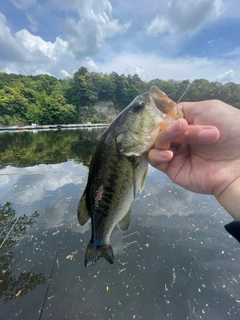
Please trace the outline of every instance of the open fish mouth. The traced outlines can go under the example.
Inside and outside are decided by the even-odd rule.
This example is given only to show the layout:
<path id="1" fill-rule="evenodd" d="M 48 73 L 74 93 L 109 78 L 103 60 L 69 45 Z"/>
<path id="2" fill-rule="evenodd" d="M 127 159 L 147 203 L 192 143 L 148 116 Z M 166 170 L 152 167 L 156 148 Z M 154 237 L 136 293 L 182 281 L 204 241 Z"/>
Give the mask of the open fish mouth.
<path id="1" fill-rule="evenodd" d="M 159 87 L 154 86 L 149 89 L 149 94 L 153 99 L 157 108 L 164 114 L 168 114 L 168 116 L 173 118 L 175 119 L 183 117 L 183 114 L 181 110 L 177 108 L 176 107 L 176 103 L 172 100 L 162 91 L 158 88 Z"/>

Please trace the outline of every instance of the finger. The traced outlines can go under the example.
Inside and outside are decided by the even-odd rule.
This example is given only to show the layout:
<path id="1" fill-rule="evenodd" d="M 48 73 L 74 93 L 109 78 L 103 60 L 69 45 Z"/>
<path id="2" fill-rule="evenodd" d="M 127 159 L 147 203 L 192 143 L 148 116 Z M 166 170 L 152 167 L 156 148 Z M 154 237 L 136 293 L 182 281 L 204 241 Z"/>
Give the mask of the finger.
<path id="1" fill-rule="evenodd" d="M 202 113 L 205 106 L 206 106 L 206 102 L 204 101 L 200 101 L 202 102 L 183 102 L 176 106 L 183 112 L 184 116 L 184 118 L 187 120 L 188 124 L 193 124 L 198 114 Z"/>
<path id="2" fill-rule="evenodd" d="M 176 176 L 178 171 L 182 168 L 184 164 L 187 160 L 189 156 L 189 147 L 187 144 L 183 144 L 177 148 L 171 148 L 171 150 L 164 150 L 152 149 L 149 151 L 147 159 L 150 164 L 155 168 L 167 174 L 168 174 L 171 179 Z"/>
<path id="3" fill-rule="evenodd" d="M 185 133 L 179 138 L 174 141 L 175 144 L 184 144 L 182 143 L 189 144 L 212 144 L 216 142 L 217 142 L 220 137 L 220 134 L 219 129 L 213 126 L 190 125 Z"/>
<path id="4" fill-rule="evenodd" d="M 184 135 L 185 132 L 187 131 L 188 125 L 187 121 L 184 119 L 178 119 L 178 120 L 174 122 L 160 132 L 156 139 L 154 144 L 154 148 L 159 149 L 169 149 L 170 143 L 177 139 Z"/>
<path id="5" fill-rule="evenodd" d="M 206 101 L 192 102 L 184 102 L 178 105 L 178 108 L 183 112 L 185 120 L 186 119 L 188 123 L 188 124 L 203 125 L 214 125 L 217 119 L 216 116 L 216 111 L 217 109 L 220 115 L 221 111 L 221 108 L 224 103 L 218 100 L 204 100 Z"/>
<path id="6" fill-rule="evenodd" d="M 169 150 L 165 150 L 151 149 L 148 154 L 148 156 L 147 158 L 149 163 L 154 167 L 161 171 L 166 172 L 167 166 L 168 168 L 168 163 L 170 162 L 173 157 L 173 152 Z"/>
<path id="7" fill-rule="evenodd" d="M 148 160 L 151 165 L 154 166 L 159 163 L 166 162 L 170 162 L 173 157 L 173 151 L 169 150 L 165 150 L 151 149 L 148 154 Z"/>

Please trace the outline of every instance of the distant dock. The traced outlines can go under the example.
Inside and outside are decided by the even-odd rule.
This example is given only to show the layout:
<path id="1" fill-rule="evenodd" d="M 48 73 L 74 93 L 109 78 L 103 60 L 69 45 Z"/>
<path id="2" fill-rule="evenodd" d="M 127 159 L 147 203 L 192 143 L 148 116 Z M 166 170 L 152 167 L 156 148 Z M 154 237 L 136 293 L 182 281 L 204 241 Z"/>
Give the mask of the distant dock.
<path id="1" fill-rule="evenodd" d="M 45 130 L 53 130 L 72 129 L 91 128 L 97 128 L 106 127 L 109 125 L 105 123 L 99 123 L 95 124 L 88 122 L 90 123 L 84 124 L 68 124 L 48 125 L 40 125 L 34 124 L 27 126 L 5 126 L 1 127 L 0 125 L 0 132 L 17 131 L 26 131 Z"/>

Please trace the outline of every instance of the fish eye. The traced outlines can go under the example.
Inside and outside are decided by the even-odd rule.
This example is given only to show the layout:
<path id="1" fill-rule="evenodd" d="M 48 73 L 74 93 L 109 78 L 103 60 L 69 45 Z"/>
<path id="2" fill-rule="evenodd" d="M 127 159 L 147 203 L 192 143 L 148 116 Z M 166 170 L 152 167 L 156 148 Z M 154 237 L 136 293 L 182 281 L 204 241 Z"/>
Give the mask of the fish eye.
<path id="1" fill-rule="evenodd" d="M 136 102 L 133 107 L 133 111 L 136 112 L 138 112 L 142 110 L 143 109 L 145 104 L 143 103 L 145 102 Z"/>

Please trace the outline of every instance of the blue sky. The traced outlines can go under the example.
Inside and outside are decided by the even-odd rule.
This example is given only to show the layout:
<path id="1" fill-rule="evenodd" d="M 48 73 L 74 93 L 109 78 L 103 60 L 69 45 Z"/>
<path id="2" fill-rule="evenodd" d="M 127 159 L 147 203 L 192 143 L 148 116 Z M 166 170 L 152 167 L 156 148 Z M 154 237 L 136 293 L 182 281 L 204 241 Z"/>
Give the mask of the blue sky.
<path id="1" fill-rule="evenodd" d="M 130 0 L 6 0 L 0 2 L 0 70 L 7 73 L 36 74 L 46 73 L 59 78 L 70 76 L 83 65 L 90 71 L 109 73 L 114 71 L 120 74 L 132 74 L 137 73 L 144 80 L 148 81 L 155 78 L 180 80 L 187 79 L 193 80 L 203 78 L 213 81 L 240 83 L 240 0 L 234 0 Z"/>

